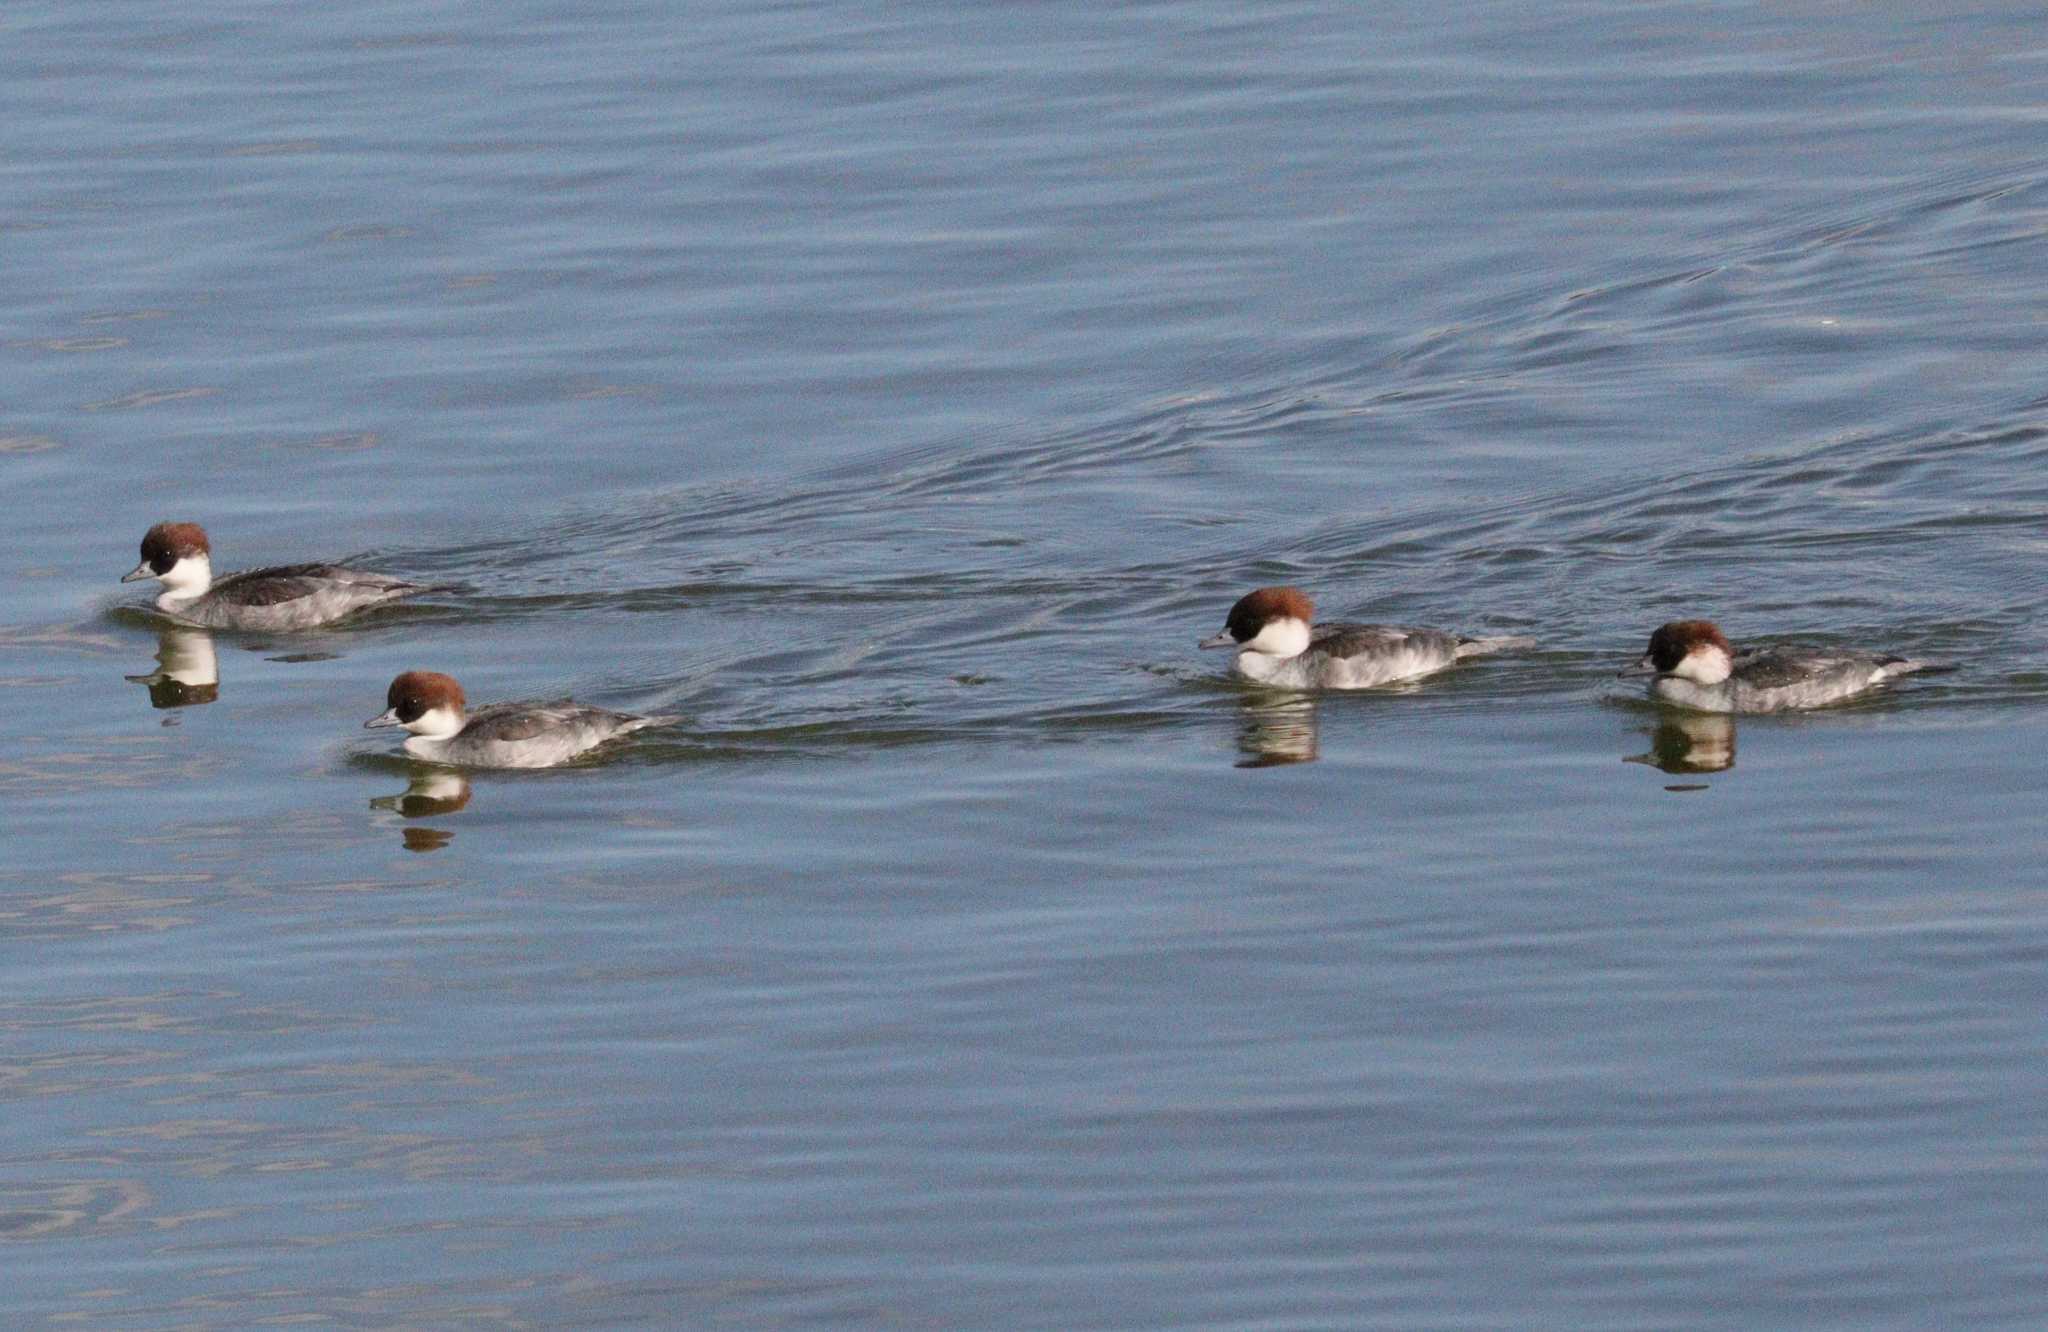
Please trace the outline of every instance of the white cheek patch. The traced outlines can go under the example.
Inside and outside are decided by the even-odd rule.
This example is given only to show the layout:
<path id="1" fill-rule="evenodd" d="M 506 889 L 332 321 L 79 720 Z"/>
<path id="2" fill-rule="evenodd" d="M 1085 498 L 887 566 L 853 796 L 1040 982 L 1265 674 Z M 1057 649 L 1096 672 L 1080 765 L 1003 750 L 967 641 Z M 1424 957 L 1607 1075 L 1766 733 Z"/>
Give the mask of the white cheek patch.
<path id="1" fill-rule="evenodd" d="M 1702 685 L 1713 685 L 1726 681 L 1732 668 L 1726 653 L 1715 647 L 1702 647 L 1690 652 L 1671 673 L 1675 677 L 1688 680 Z"/>
<path id="2" fill-rule="evenodd" d="M 1282 658 L 1297 656 L 1308 647 L 1311 635 L 1309 626 L 1299 618 L 1285 617 L 1268 622 L 1256 636 L 1241 645 L 1240 652 L 1254 652 Z"/>
<path id="3" fill-rule="evenodd" d="M 166 596 L 181 599 L 189 599 L 203 594 L 211 585 L 210 558 L 202 554 L 179 558 L 169 570 L 157 576 L 167 589 Z"/>
<path id="4" fill-rule="evenodd" d="M 462 729 L 463 721 L 457 711 L 442 705 L 428 710 L 412 721 L 404 724 L 406 729 L 415 735 L 432 739 L 441 739 L 454 735 Z"/>

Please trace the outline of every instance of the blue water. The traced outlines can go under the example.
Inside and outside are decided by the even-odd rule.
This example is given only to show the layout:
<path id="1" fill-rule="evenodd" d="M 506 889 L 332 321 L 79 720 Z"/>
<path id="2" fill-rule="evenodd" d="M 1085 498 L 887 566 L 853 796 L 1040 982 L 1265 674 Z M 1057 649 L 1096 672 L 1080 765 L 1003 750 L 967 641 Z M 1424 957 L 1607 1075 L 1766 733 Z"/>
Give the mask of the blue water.
<path id="1" fill-rule="evenodd" d="M 2048 27 L 2024 6 L 1929 16 L 1907 5 L 917 5 L 69 6 L 27 1 L 0 15 L 0 473 L 0 1272 L 6 1324 L 1214 1327 L 2037 1327 L 2048 1318 L 2048 990 L 2038 750 L 2048 734 L 2048 392 L 2040 375 L 2048 233 Z M 1541 645 L 1398 690 L 1305 701 L 1241 690 L 1195 644 L 1246 589 L 1284 580 L 1312 590 L 1326 614 L 1537 636 Z M 162 518 L 205 522 L 221 568 L 344 555 L 451 590 L 314 636 L 180 638 L 115 581 Z M 1613 679 L 1659 621 L 1711 614 L 1737 639 L 1868 645 L 1956 666 L 1827 714 L 1721 722 L 1658 712 Z M 449 778 L 362 729 L 395 672 L 447 670 L 478 700 L 561 694 L 685 719 L 566 772 Z"/>

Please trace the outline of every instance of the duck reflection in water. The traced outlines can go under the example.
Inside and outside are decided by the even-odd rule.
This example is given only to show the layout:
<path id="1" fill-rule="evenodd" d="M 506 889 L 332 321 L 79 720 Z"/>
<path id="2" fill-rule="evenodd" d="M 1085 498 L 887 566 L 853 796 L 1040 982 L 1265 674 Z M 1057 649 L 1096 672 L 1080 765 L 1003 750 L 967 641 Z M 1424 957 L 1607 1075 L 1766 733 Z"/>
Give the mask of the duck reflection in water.
<path id="1" fill-rule="evenodd" d="M 1735 762 L 1736 740 L 1734 718 L 1727 714 L 1688 713 L 1668 715 L 1661 720 L 1652 733 L 1651 748 L 1647 753 L 1625 757 L 1624 761 L 1645 764 L 1671 774 L 1684 775 L 1720 772 L 1732 768 Z"/>
<path id="2" fill-rule="evenodd" d="M 217 656 L 212 635 L 205 630 L 187 627 L 166 627 L 159 631 L 157 655 L 158 669 L 150 673 L 125 676 L 129 682 L 147 685 L 151 704 L 156 709 L 172 709 L 212 703 L 218 698 L 218 677 Z"/>
<path id="3" fill-rule="evenodd" d="M 1246 696 L 1241 702 L 1241 721 L 1236 743 L 1243 757 L 1234 765 L 1241 768 L 1258 768 L 1315 761 L 1319 756 L 1316 699 L 1302 695 L 1278 696 L 1263 693 Z"/>
<path id="4" fill-rule="evenodd" d="M 434 817 L 458 812 L 466 806 L 472 794 L 471 783 L 463 773 L 443 767 L 421 767 L 413 773 L 407 789 L 401 794 L 372 798 L 371 807 L 395 812 L 406 818 Z"/>
<path id="5" fill-rule="evenodd" d="M 392 812 L 407 820 L 448 815 L 463 810 L 472 795 L 471 782 L 462 773 L 445 768 L 423 768 L 415 770 L 406 791 L 393 795 L 373 798 L 370 802 L 371 808 Z M 423 826 L 406 826 L 401 829 L 402 843 L 407 850 L 429 852 L 446 846 L 453 837 L 453 831 Z"/>

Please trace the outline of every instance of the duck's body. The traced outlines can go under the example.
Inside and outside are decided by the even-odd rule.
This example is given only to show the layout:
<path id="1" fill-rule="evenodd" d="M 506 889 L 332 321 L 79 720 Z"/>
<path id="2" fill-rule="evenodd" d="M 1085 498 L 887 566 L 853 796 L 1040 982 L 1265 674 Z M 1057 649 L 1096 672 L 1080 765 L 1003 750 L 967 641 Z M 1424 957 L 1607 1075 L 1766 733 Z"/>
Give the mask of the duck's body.
<path id="1" fill-rule="evenodd" d="M 657 724 L 656 719 L 620 713 L 563 699 L 555 701 L 516 702 L 487 705 L 466 714 L 458 731 L 446 736 L 414 734 L 405 741 L 404 748 L 414 756 L 436 762 L 475 767 L 532 768 L 556 766 L 611 739 Z"/>
<path id="2" fill-rule="evenodd" d="M 276 632 L 320 627 L 367 608 L 390 602 L 422 590 L 418 585 L 378 573 L 325 564 L 303 564 L 233 572 L 213 582 L 209 590 L 188 599 L 167 591 L 156 600 L 159 609 L 183 622 L 213 628 Z"/>
<path id="3" fill-rule="evenodd" d="M 1338 622 L 1313 625 L 1307 648 L 1290 658 L 1242 650 L 1234 665 L 1239 674 L 1260 684 L 1293 689 L 1362 689 L 1419 677 L 1439 671 L 1474 653 L 1473 642 L 1441 630 L 1379 624 Z"/>
<path id="4" fill-rule="evenodd" d="M 468 710 L 459 684 L 444 674 L 414 671 L 397 676 L 387 693 L 388 711 L 364 724 L 368 727 L 401 726 L 412 733 L 403 745 L 407 753 L 428 761 L 470 767 L 509 768 L 544 768 L 558 765 L 613 738 L 674 720 L 621 713 L 568 700 L 504 703 Z"/>
<path id="5" fill-rule="evenodd" d="M 1470 637 L 1432 628 L 1344 622 L 1313 624 L 1313 602 L 1296 588 L 1261 588 L 1234 604 L 1223 631 L 1199 643 L 1202 648 L 1236 647 L 1235 671 L 1244 678 L 1268 686 L 1293 689 L 1365 689 L 1429 675 L 1468 657 L 1534 645 L 1524 637 Z"/>
<path id="6" fill-rule="evenodd" d="M 425 590 L 421 586 L 388 575 L 329 564 L 314 563 L 268 567 L 213 577 L 207 534 L 197 524 L 159 523 L 142 539 L 140 564 L 121 581 L 157 578 L 166 586 L 155 602 L 158 609 L 184 623 L 208 628 L 268 632 L 315 629 L 364 609 Z"/>
<path id="7" fill-rule="evenodd" d="M 1889 680 L 1928 668 L 1930 663 L 1899 656 L 1862 651 L 1776 647 L 1737 651 L 1711 621 L 1676 621 L 1658 628 L 1636 669 L 1656 672 L 1649 690 L 1654 697 L 1677 706 L 1718 713 L 1762 713 L 1816 708 L 1852 699 Z"/>

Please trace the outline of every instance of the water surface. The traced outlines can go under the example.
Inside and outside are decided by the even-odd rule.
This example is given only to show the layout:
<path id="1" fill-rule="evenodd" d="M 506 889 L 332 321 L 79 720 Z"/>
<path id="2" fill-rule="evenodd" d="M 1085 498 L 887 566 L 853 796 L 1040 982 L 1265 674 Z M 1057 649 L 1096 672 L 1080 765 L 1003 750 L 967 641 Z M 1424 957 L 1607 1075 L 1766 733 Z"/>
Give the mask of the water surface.
<path id="1" fill-rule="evenodd" d="M 976 1326 L 2036 1326 L 2042 1321 L 2045 886 L 2038 822 L 2048 458 L 2040 277 L 2048 235 L 2048 47 L 2031 12 L 1735 5 L 946 7 L 868 0 L 846 6 L 268 10 L 18 5 L 2 42 L 0 484 L 11 505 L 0 590 L 0 1226 L 7 1321 L 96 1325 L 709 1323 Z M 1310 588 L 1326 613 L 1538 636 L 1542 645 L 1400 690 L 1308 701 L 1240 691 L 1194 646 L 1245 589 L 1280 580 Z M 222 567 L 349 555 L 451 590 L 329 633 L 269 639 L 167 633 L 115 579 L 160 517 L 207 523 Z M 1881 646 L 1957 666 L 1826 715 L 1717 722 L 1647 708 L 1611 679 L 1660 620 L 1711 614 L 1736 638 Z M 563 693 L 685 720 L 566 772 L 451 778 L 361 731 L 395 672 L 448 670 L 479 700 Z"/>

